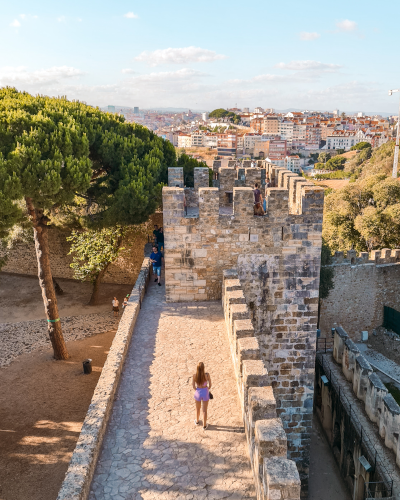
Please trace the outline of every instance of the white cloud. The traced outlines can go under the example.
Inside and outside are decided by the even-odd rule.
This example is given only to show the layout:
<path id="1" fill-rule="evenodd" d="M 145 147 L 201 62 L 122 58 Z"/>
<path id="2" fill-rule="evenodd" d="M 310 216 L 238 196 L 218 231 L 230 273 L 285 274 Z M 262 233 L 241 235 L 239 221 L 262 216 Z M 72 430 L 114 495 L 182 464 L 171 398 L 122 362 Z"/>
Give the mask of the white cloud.
<path id="1" fill-rule="evenodd" d="M 134 70 L 129 68 L 124 68 L 126 69 L 122 69 L 121 72 L 121 73 L 126 74 L 135 74 L 135 71 Z"/>
<path id="2" fill-rule="evenodd" d="M 57 18 L 57 21 L 61 23 L 61 22 L 65 22 L 66 21 L 66 17 L 65 16 L 61 16 Z"/>
<path id="3" fill-rule="evenodd" d="M 315 32 L 302 32 L 299 34 L 299 38 L 304 41 L 311 41 L 320 38 L 321 35 L 319 33 Z"/>
<path id="4" fill-rule="evenodd" d="M 155 66 L 163 64 L 186 64 L 192 62 L 209 62 L 226 58 L 226 56 L 207 49 L 203 49 L 198 47 L 190 46 L 191 47 L 179 48 L 173 48 L 161 49 L 151 52 L 144 51 L 134 59 L 138 61 L 145 62 L 151 66 Z"/>
<path id="5" fill-rule="evenodd" d="M 0 81 L 1 85 L 13 84 L 26 84 L 33 85 L 55 83 L 59 82 L 65 79 L 71 78 L 83 75 L 84 73 L 78 69 L 71 67 L 64 66 L 32 71 L 28 71 L 26 67 L 21 66 L 19 67 L 6 67 L 0 68 Z"/>
<path id="6" fill-rule="evenodd" d="M 357 30 L 358 26 L 356 22 L 347 19 L 340 21 L 336 22 L 336 26 L 340 32 L 353 32 Z"/>
<path id="7" fill-rule="evenodd" d="M 124 17 L 130 19 L 136 19 L 140 16 L 137 15 L 132 12 L 129 12 L 125 14 L 124 13 Z"/>
<path id="8" fill-rule="evenodd" d="M 21 14 L 18 16 L 22 19 L 25 19 L 26 18 L 26 14 Z"/>
<path id="9" fill-rule="evenodd" d="M 292 61 L 288 63 L 284 63 L 282 62 L 277 64 L 276 67 L 283 69 L 295 71 L 300 71 L 302 72 L 306 71 L 329 72 L 334 72 L 340 69 L 342 66 L 335 64 L 330 64 L 322 63 L 318 61 L 306 60 L 301 61 Z"/>
<path id="10" fill-rule="evenodd" d="M 10 26 L 13 27 L 17 28 L 21 26 L 20 22 L 16 19 L 11 23 L 10 22 Z"/>
<path id="11" fill-rule="evenodd" d="M 34 19 L 38 19 L 38 16 L 36 15 L 33 16 Z"/>
<path id="12" fill-rule="evenodd" d="M 77 22 L 82 22 L 82 18 L 77 18 Z"/>

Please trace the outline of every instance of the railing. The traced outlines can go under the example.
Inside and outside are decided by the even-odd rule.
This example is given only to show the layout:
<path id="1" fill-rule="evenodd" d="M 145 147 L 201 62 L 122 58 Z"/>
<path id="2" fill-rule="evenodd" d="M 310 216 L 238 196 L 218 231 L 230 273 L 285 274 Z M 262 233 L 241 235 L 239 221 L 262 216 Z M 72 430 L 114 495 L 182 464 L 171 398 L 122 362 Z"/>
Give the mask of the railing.
<path id="1" fill-rule="evenodd" d="M 355 431 L 359 437 L 359 446 L 363 445 L 368 455 L 370 462 L 374 464 L 374 470 L 376 470 L 382 479 L 382 481 L 370 483 L 366 487 L 366 499 L 374 498 L 385 498 L 392 497 L 393 491 L 393 479 L 389 471 L 379 457 L 374 445 L 373 445 L 358 418 L 356 412 L 352 407 L 352 404 L 341 389 L 340 383 L 332 372 L 329 362 L 326 362 L 323 354 L 321 351 L 317 353 L 317 361 L 321 366 L 333 389 L 338 396 L 339 400 L 349 417 Z M 383 491 L 388 494 L 384 497 L 382 495 Z M 325 339 L 316 339 L 320 341 Z M 374 495 L 379 493 L 378 497 Z M 367 496 L 372 494 L 375 496 Z"/>
<path id="2" fill-rule="evenodd" d="M 368 482 L 370 483 L 365 483 L 365 500 L 381 499 L 388 500 L 395 500 L 395 497 L 392 496 L 392 492 L 390 497 L 386 496 L 386 490 L 382 482 Z"/>
<path id="3" fill-rule="evenodd" d="M 324 352 L 326 353 L 328 351 L 333 350 L 333 346 L 334 342 L 333 339 L 325 338 L 317 338 L 316 348 L 317 352 Z"/>

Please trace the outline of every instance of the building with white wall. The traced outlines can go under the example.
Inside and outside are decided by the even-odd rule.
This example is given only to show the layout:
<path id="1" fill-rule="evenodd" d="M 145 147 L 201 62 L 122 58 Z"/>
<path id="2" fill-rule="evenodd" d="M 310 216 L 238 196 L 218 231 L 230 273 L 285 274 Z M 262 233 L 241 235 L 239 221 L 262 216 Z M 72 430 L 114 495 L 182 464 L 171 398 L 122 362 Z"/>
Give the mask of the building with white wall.
<path id="1" fill-rule="evenodd" d="M 288 156 L 285 158 L 285 162 L 284 167 L 294 173 L 300 173 L 300 165 L 301 161 L 299 155 L 294 155 L 296 156 Z"/>

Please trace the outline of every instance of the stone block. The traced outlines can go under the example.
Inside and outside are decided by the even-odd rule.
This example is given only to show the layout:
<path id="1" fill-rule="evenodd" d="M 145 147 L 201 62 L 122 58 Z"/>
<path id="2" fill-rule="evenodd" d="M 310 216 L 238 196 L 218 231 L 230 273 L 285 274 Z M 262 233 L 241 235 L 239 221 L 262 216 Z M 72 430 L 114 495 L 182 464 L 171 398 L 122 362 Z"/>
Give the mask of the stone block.
<path id="1" fill-rule="evenodd" d="M 248 187 L 234 187 L 233 190 L 233 213 L 236 218 L 241 219 L 245 218 L 246 219 L 254 217 L 254 194 L 252 189 Z"/>
<path id="2" fill-rule="evenodd" d="M 255 443 L 258 451 L 259 461 L 260 465 L 262 463 L 261 459 L 277 457 L 281 457 L 286 458 L 287 454 L 287 437 L 280 418 L 273 418 L 266 420 L 259 420 L 255 422 Z"/>
<path id="3" fill-rule="evenodd" d="M 250 387 L 248 391 L 248 411 L 250 424 L 252 424 L 259 420 L 271 419 L 277 417 L 276 406 L 276 401 L 274 396 L 272 386 L 265 386 L 263 387 Z"/>
<path id="4" fill-rule="evenodd" d="M 355 364 L 354 374 L 353 379 L 353 390 L 357 397 L 365 402 L 366 398 L 367 389 L 369 384 L 369 375 L 373 374 L 373 369 L 369 363 L 361 353 L 360 355 L 356 357 Z"/>
<path id="5" fill-rule="evenodd" d="M 335 327 L 334 341 L 333 356 L 336 362 L 340 364 L 342 364 L 343 358 L 343 353 L 345 342 L 348 338 L 347 334 L 342 327 Z"/>
<path id="6" fill-rule="evenodd" d="M 272 457 L 264 460 L 263 467 L 263 484 L 265 500 L 300 500 L 300 492 L 301 484 L 299 474 L 295 462 L 281 457 Z"/>
<path id="7" fill-rule="evenodd" d="M 182 188 L 184 187 L 184 183 L 183 168 L 176 167 L 172 168 L 168 168 L 168 187 L 177 187 Z"/>
<path id="8" fill-rule="evenodd" d="M 237 340 L 238 365 L 240 374 L 242 371 L 242 362 L 246 360 L 256 360 L 260 359 L 260 349 L 258 339 L 254 337 L 248 337 L 246 338 L 242 338 Z"/>
<path id="9" fill-rule="evenodd" d="M 365 402 L 365 409 L 371 421 L 378 423 L 381 415 L 383 412 L 383 400 L 389 392 L 379 377 L 376 373 L 371 373 L 369 377 Z"/>
<path id="10" fill-rule="evenodd" d="M 205 188 L 203 187 L 198 189 L 199 197 L 199 217 L 208 219 L 212 218 L 216 219 L 219 215 L 219 190 L 216 188 L 207 187 Z"/>
<path id="11" fill-rule="evenodd" d="M 242 387 L 243 401 L 245 409 L 247 410 L 248 402 L 248 392 L 251 387 L 264 387 L 269 385 L 269 379 L 268 372 L 262 360 L 245 360 L 242 364 Z"/>

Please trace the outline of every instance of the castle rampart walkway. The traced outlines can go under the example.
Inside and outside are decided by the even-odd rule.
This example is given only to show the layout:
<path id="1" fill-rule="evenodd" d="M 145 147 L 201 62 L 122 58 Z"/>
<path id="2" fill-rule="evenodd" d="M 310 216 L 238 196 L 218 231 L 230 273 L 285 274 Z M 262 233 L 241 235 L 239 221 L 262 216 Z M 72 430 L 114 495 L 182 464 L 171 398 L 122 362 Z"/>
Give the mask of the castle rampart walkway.
<path id="1" fill-rule="evenodd" d="M 109 425 L 105 437 L 91 489 L 90 500 L 183 499 L 255 499 L 255 493 L 235 381 L 221 305 L 217 302 L 166 304 L 163 288 L 152 282 L 145 297 L 132 339 Z M 191 378 L 198 361 L 203 361 L 212 378 L 214 399 L 209 404 L 209 427 L 206 431 L 194 425 L 194 404 Z"/>

